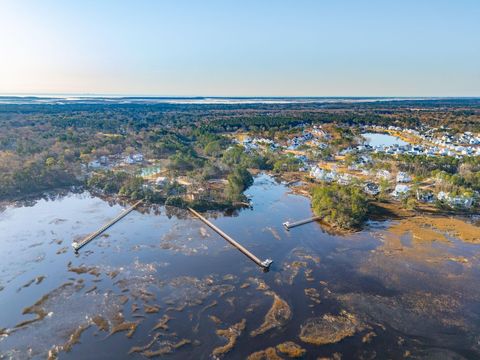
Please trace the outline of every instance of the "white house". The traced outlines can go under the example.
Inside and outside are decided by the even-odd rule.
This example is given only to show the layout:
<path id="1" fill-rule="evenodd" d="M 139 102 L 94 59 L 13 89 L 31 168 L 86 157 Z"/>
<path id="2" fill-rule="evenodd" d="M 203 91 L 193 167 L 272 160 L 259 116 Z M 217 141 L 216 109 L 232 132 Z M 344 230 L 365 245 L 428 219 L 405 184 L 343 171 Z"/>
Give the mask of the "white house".
<path id="1" fill-rule="evenodd" d="M 407 173 L 403 172 L 399 172 L 396 177 L 396 181 L 400 183 L 407 183 L 411 181 L 412 180 L 410 176 Z"/>
<path id="2" fill-rule="evenodd" d="M 318 167 L 319 166 L 315 166 L 311 168 L 310 175 L 318 180 L 322 181 L 331 182 L 335 180 L 337 176 L 337 172 L 333 172 L 327 171 Z"/>
<path id="3" fill-rule="evenodd" d="M 162 186 L 168 183 L 168 178 L 164 176 L 160 176 L 156 178 L 155 184 L 158 186 Z"/>
<path id="4" fill-rule="evenodd" d="M 399 198 L 407 194 L 410 190 L 410 186 L 403 184 L 397 184 L 394 190 L 391 195 L 396 198 Z"/>
<path id="5" fill-rule="evenodd" d="M 338 177 L 337 182 L 341 185 L 347 185 L 351 183 L 352 181 L 352 176 L 349 174 L 343 174 Z"/>
<path id="6" fill-rule="evenodd" d="M 132 161 L 139 163 L 144 161 L 144 157 L 143 154 L 139 153 L 135 154 L 134 154 L 130 157 L 134 160 Z"/>
<path id="7" fill-rule="evenodd" d="M 135 160 L 130 156 L 126 156 L 124 159 L 125 163 L 130 164 L 134 164 L 135 162 Z"/>
<path id="8" fill-rule="evenodd" d="M 452 196 L 448 193 L 442 191 L 438 193 L 437 198 L 441 201 L 445 202 L 448 205 L 454 207 L 458 207 L 467 209 L 473 206 L 474 202 L 474 198 L 471 196 L 466 195 Z"/>
<path id="9" fill-rule="evenodd" d="M 377 177 L 378 178 L 387 180 L 391 178 L 391 173 L 387 170 L 379 170 L 376 175 Z"/>
<path id="10" fill-rule="evenodd" d="M 99 160 L 93 160 L 88 163 L 88 167 L 92 169 L 97 169 L 102 167 L 102 165 Z"/>

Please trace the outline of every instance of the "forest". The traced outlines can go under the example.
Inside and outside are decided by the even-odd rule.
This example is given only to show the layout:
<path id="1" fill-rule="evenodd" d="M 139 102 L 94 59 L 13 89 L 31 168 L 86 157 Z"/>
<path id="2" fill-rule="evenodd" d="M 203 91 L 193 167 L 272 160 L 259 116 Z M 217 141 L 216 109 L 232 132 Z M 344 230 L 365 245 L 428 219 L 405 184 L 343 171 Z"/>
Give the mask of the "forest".
<path id="1" fill-rule="evenodd" d="M 331 142 L 332 149 L 340 150 L 347 147 L 355 139 L 350 127 L 369 125 L 416 127 L 422 124 L 433 126 L 449 126 L 455 131 L 478 131 L 480 124 L 480 99 L 440 99 L 442 100 L 394 101 L 363 103 L 329 103 L 222 105 L 148 104 L 0 104 L 0 198 L 4 200 L 18 199 L 50 190 L 69 187 L 82 187 L 105 194 L 137 199 L 142 197 L 154 202 L 163 202 L 183 205 L 188 197 L 200 207 L 228 207 L 245 201 L 243 192 L 252 182 L 252 173 L 256 171 L 269 171 L 279 173 L 298 171 L 302 164 L 295 156 L 270 150 L 246 152 L 235 140 L 236 134 L 247 132 L 268 138 L 283 140 L 305 125 L 332 124 L 339 135 Z M 167 184 L 159 191 L 152 191 L 134 170 L 92 169 L 89 164 L 102 157 L 119 159 L 139 152 L 151 160 L 162 163 L 166 175 L 173 179 L 184 179 L 193 188 L 208 188 L 201 194 L 189 194 L 188 185 L 175 181 Z M 480 178 L 474 173 L 459 170 L 480 168 L 476 160 L 461 160 L 446 157 L 434 161 L 420 157 L 404 158 L 400 163 L 402 168 L 420 175 L 427 175 L 436 170 L 446 183 L 480 189 Z M 333 150 L 326 149 L 311 155 L 312 159 L 329 159 Z M 223 185 L 215 187 L 208 182 L 223 178 Z"/>

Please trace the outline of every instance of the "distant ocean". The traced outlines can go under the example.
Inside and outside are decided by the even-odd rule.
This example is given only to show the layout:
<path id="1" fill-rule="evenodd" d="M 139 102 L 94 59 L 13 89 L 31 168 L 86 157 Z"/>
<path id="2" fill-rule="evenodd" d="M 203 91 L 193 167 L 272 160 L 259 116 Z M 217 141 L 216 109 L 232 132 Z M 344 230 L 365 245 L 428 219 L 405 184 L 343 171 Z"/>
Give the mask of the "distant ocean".
<path id="1" fill-rule="evenodd" d="M 208 105 L 264 104 L 317 103 L 364 103 L 375 102 L 417 100 L 415 101 L 428 100 L 444 99 L 446 98 L 414 97 L 166 97 L 114 96 L 83 96 L 61 95 L 44 96 L 28 95 L 23 96 L 11 95 L 0 96 L 0 104 L 107 104 L 192 104 L 199 105 L 204 104 Z"/>

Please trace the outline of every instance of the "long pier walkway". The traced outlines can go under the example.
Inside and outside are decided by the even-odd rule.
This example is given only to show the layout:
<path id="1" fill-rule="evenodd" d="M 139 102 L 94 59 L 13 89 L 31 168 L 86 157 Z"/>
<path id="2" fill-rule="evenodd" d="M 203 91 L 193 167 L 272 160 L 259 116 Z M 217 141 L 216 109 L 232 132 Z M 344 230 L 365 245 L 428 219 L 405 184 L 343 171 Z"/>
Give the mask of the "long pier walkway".
<path id="1" fill-rule="evenodd" d="M 273 261 L 269 259 L 262 261 L 242 245 L 236 241 L 227 234 L 204 217 L 199 213 L 191 208 L 187 208 L 191 212 L 202 221 L 226 240 L 254 262 L 259 266 L 267 270 L 268 270 L 270 266 Z"/>
<path id="2" fill-rule="evenodd" d="M 104 225 L 99 229 L 88 236 L 81 241 L 79 242 L 74 242 L 73 241 L 72 246 L 76 252 L 91 241 L 101 234 L 128 214 L 132 211 L 139 205 L 143 202 L 143 199 L 138 201 L 133 205 L 129 208 L 123 211 L 117 216 L 113 219 Z"/>
<path id="3" fill-rule="evenodd" d="M 309 218 L 305 219 L 290 223 L 289 221 L 283 223 L 284 227 L 288 230 L 291 228 L 295 227 L 312 222 L 316 221 L 321 219 L 321 216 L 316 216 Z"/>

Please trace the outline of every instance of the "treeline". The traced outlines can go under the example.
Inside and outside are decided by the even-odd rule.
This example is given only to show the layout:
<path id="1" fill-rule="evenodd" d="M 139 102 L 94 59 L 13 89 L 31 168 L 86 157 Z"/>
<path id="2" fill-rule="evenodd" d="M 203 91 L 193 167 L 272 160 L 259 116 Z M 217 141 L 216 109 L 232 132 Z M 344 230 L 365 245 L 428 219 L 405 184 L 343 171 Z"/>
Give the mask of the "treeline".
<path id="1" fill-rule="evenodd" d="M 239 130 L 246 131 L 265 131 L 274 129 L 279 131 L 286 130 L 296 126 L 305 125 L 317 124 L 336 123 L 347 126 L 362 125 L 379 125 L 388 126 L 393 124 L 397 121 L 390 118 L 390 117 L 378 114 L 338 113 L 306 112 L 294 112 L 287 115 L 269 115 L 247 116 L 228 117 L 217 119 L 213 121 L 203 121 L 202 128 L 210 132 L 230 132 Z M 414 118 L 401 120 L 404 124 L 406 120 L 411 125 L 419 124 Z"/>
<path id="2" fill-rule="evenodd" d="M 80 183 L 73 174 L 64 167 L 60 166 L 56 166 L 40 157 L 37 161 L 31 160 L 15 168 L 0 171 L 0 198 L 5 199 L 14 198 L 49 190 L 68 186 L 79 185 Z"/>
<path id="3" fill-rule="evenodd" d="M 0 126 L 5 127 L 45 127 L 59 130 L 74 129 L 85 129 L 124 134 L 131 131 L 137 132 L 159 128 L 177 131 L 194 127 L 201 127 L 208 132 L 229 132 L 238 130 L 263 131 L 270 129 L 283 130 L 302 124 L 338 123 L 349 126 L 356 125 L 380 125 L 384 126 L 395 125 L 414 127 L 424 124 L 437 125 L 442 124 L 456 127 L 478 129 L 480 120 L 479 101 L 470 99 L 449 101 L 439 100 L 383 102 L 374 103 L 300 104 L 198 105 L 150 104 L 109 104 L 19 105 L 0 105 Z M 415 105 L 424 111 L 410 110 Z"/>
<path id="4" fill-rule="evenodd" d="M 178 174 L 189 176 L 199 183 L 214 179 L 231 177 L 228 193 L 223 196 L 227 199 L 240 198 L 238 189 L 246 188 L 238 182 L 246 169 L 272 170 L 277 172 L 298 170 L 300 162 L 292 156 L 278 154 L 272 151 L 253 152 L 246 154 L 243 148 L 233 144 L 228 135 L 237 130 L 248 131 L 275 136 L 296 130 L 298 125 L 333 123 L 340 129 L 347 129 L 351 125 L 398 125 L 414 127 L 421 123 L 433 122 L 441 114 L 441 121 L 454 123 L 457 118 L 465 119 L 464 126 L 479 126 L 472 119 L 478 119 L 478 103 L 442 100 L 443 107 L 437 109 L 429 103 L 423 102 L 430 108 L 429 112 L 414 112 L 396 103 L 344 104 L 263 104 L 217 105 L 129 104 L 0 105 L 0 196 L 5 197 L 47 190 L 56 187 L 78 184 L 84 165 L 102 156 L 115 156 L 120 158 L 138 151 L 154 159 L 168 159 L 168 169 L 174 177 Z M 478 164 L 469 164 L 452 159 L 415 157 L 404 161 L 406 171 L 422 175 L 437 170 L 452 174 L 458 173 L 462 178 L 452 177 L 447 180 L 459 186 L 469 186 L 476 188 L 477 178 L 471 174 L 479 169 Z M 351 134 L 344 130 L 334 146 L 341 147 L 345 141 L 351 141 Z M 137 196 L 138 180 L 125 188 L 124 192 L 130 196 Z M 414 102 L 406 103 L 421 106 L 422 102 Z M 448 109 L 445 104 L 453 104 L 454 108 Z"/>
<path id="5" fill-rule="evenodd" d="M 419 179 L 428 177 L 432 177 L 442 183 L 443 189 L 452 192 L 475 191 L 480 191 L 480 157 L 468 157 L 458 158 L 450 156 L 435 157 L 404 155 L 398 157 L 397 162 L 399 169 L 414 174 Z"/>

